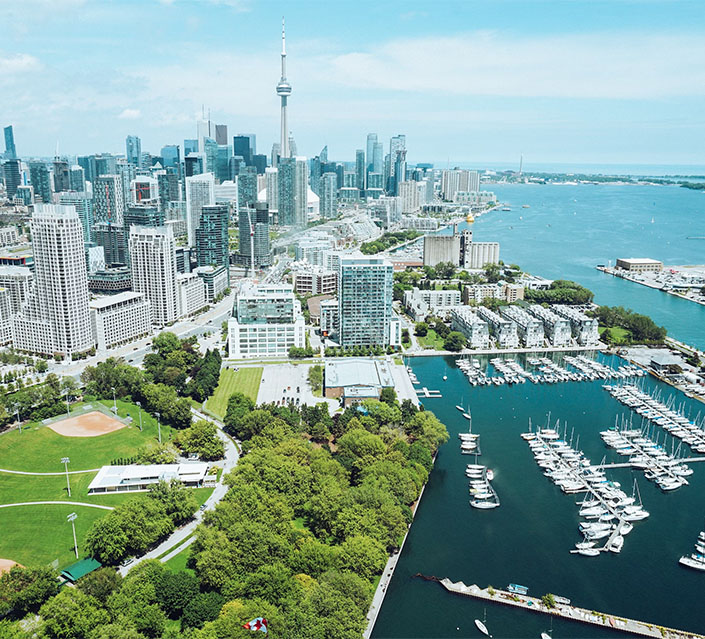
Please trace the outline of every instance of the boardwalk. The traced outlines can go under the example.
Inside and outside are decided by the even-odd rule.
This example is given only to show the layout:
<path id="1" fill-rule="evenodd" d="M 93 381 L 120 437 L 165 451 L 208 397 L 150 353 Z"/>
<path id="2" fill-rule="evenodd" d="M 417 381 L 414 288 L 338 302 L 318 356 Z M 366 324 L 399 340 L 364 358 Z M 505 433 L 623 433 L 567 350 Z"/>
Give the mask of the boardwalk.
<path id="1" fill-rule="evenodd" d="M 635 635 L 665 639 L 702 639 L 704 635 L 677 630 L 613 615 L 589 610 L 567 604 L 557 603 L 554 608 L 547 608 L 540 598 L 513 594 L 505 591 L 488 588 L 483 589 L 476 585 L 467 586 L 462 582 L 453 582 L 448 578 L 441 579 L 425 577 L 427 579 L 439 582 L 447 591 L 457 594 L 481 599 L 487 601 L 518 607 L 526 610 L 555 616 L 570 620 L 621 631 Z"/>

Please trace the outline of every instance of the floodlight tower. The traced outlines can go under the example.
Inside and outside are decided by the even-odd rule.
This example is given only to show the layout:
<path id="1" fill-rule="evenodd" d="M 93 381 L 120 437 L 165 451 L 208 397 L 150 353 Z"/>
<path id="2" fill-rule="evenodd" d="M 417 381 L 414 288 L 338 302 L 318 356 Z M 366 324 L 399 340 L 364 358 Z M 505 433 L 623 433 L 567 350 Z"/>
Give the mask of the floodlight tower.
<path id="1" fill-rule="evenodd" d="M 74 543 L 74 547 L 76 559 L 78 559 L 79 556 L 77 548 L 77 541 L 75 529 L 75 520 L 77 517 L 77 513 L 72 513 L 67 516 L 67 520 L 71 523 L 73 532 Z"/>
<path id="2" fill-rule="evenodd" d="M 70 497 L 71 496 L 71 492 L 69 479 L 68 468 L 68 463 L 70 462 L 70 458 L 68 457 L 63 457 L 62 456 L 61 461 L 65 466 L 67 485 L 68 496 Z"/>

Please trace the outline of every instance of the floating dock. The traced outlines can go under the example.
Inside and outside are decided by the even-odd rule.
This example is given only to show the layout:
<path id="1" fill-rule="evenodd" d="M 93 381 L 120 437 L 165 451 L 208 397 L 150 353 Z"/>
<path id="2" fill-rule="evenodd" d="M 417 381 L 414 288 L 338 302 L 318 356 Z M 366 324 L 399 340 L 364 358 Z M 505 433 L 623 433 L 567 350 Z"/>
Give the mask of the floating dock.
<path id="1" fill-rule="evenodd" d="M 496 603 L 503 604 L 553 616 L 636 635 L 661 639 L 703 639 L 703 635 L 669 628 L 618 616 L 584 609 L 570 604 L 556 603 L 555 607 L 549 609 L 540 598 L 518 594 L 496 589 L 490 587 L 483 589 L 475 584 L 468 586 L 461 581 L 453 582 L 447 578 L 441 579 L 417 575 L 427 580 L 439 582 L 447 591 L 460 595 L 472 597 Z"/>
<path id="2" fill-rule="evenodd" d="M 417 390 L 416 389 L 417 395 L 422 396 L 428 398 L 441 398 L 442 396 L 440 390 L 430 390 L 426 387 L 421 388 Z"/>

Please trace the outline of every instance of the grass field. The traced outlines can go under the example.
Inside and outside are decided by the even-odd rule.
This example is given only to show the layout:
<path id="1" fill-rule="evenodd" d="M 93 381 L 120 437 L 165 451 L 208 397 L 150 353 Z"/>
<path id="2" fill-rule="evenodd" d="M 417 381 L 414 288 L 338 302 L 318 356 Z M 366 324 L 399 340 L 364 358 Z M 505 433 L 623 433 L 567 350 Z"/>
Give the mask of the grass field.
<path id="1" fill-rule="evenodd" d="M 59 472 L 63 470 L 62 457 L 66 456 L 70 458 L 69 470 L 84 470 L 96 468 L 107 464 L 114 458 L 134 455 L 138 448 L 148 443 L 157 441 L 157 422 L 146 411 L 142 411 L 143 432 L 139 430 L 139 410 L 137 406 L 124 402 L 118 401 L 118 416 L 123 417 L 130 415 L 133 419 L 132 426 L 97 437 L 77 438 L 61 436 L 40 423 L 35 423 L 21 432 L 14 430 L 0 436 L 0 468 L 34 472 Z M 162 440 L 171 439 L 172 430 L 169 426 L 161 424 Z M 112 406 L 112 401 L 100 402 L 107 406 Z"/>
<path id="2" fill-rule="evenodd" d="M 620 327 L 614 327 L 608 328 L 604 327 L 600 327 L 599 330 L 601 337 L 605 332 L 609 331 L 612 339 L 612 343 L 619 344 L 624 343 L 628 343 L 628 339 L 631 335 L 628 330 Z"/>
<path id="3" fill-rule="evenodd" d="M 189 546 L 163 564 L 173 572 L 178 572 L 184 570 L 192 574 L 196 574 L 190 569 L 186 568 L 186 564 L 190 555 L 191 547 Z"/>
<path id="4" fill-rule="evenodd" d="M 219 383 L 212 397 L 207 400 L 206 408 L 215 415 L 222 419 L 225 415 L 229 398 L 235 392 L 239 392 L 250 397 L 256 403 L 260 383 L 263 371 L 263 367 L 242 367 L 237 371 L 227 368 L 222 370 L 220 374 Z"/>
<path id="5" fill-rule="evenodd" d="M 443 343 L 444 345 L 444 340 L 432 329 L 428 329 L 427 335 L 422 337 L 421 336 L 417 337 L 419 344 L 423 347 L 429 349 L 440 350 L 444 350 Z"/>

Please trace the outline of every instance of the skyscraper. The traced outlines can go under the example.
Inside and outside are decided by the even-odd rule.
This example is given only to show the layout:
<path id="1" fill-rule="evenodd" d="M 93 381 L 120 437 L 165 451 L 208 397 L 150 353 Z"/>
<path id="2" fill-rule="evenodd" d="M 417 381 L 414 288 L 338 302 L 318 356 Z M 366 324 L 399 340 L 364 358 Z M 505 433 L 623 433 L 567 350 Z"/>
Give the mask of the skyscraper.
<path id="1" fill-rule="evenodd" d="M 126 138 L 126 153 L 127 161 L 137 167 L 141 166 L 141 141 L 139 137 L 135 135 L 128 135 Z"/>
<path id="2" fill-rule="evenodd" d="M 278 212 L 279 193 L 278 182 L 278 169 L 273 167 L 268 167 L 265 171 L 265 181 L 266 199 L 270 212 Z"/>
<path id="3" fill-rule="evenodd" d="M 290 158 L 289 145 L 289 135 L 287 117 L 287 101 L 292 92 L 292 88 L 286 77 L 286 60 L 285 37 L 285 29 L 284 20 L 282 20 L 282 41 L 281 64 L 281 77 L 279 82 L 276 87 L 276 92 L 281 100 L 281 120 L 280 143 L 280 158 Z"/>
<path id="4" fill-rule="evenodd" d="M 278 201 L 279 221 L 281 225 L 302 227 L 306 225 L 308 221 L 307 201 L 308 181 L 308 165 L 305 157 L 288 157 L 280 159 L 278 170 L 278 186 L 279 194 Z"/>
<path id="5" fill-rule="evenodd" d="M 43 203 L 47 204 L 51 204 L 52 200 L 52 194 L 51 183 L 48 168 L 44 162 L 31 162 L 29 166 L 30 170 L 30 181 L 34 189 L 36 197 L 40 197 Z"/>
<path id="6" fill-rule="evenodd" d="M 253 208 L 247 208 L 240 211 L 238 223 L 239 233 L 239 245 L 240 263 L 249 268 L 257 268 L 271 264 L 269 237 L 269 210 L 267 204 L 262 202 L 257 202 Z"/>
<path id="7" fill-rule="evenodd" d="M 373 146 L 372 165 L 371 172 L 382 174 L 384 169 L 383 148 L 383 144 L 380 142 L 375 142 Z"/>
<path id="8" fill-rule="evenodd" d="M 89 298 L 82 224 L 73 206 L 36 205 L 30 224 L 32 234 L 34 258 L 34 290 L 19 314 L 13 320 L 14 348 L 48 355 L 58 353 L 65 355 L 87 351 L 94 345 L 89 313 Z"/>
<path id="9" fill-rule="evenodd" d="M 16 159 L 6 161 L 3 167 L 8 198 L 12 200 L 16 194 L 17 190 L 21 183 L 20 161 Z"/>
<path id="10" fill-rule="evenodd" d="M 188 242 L 189 246 L 196 246 L 196 230 L 200 222 L 201 210 L 203 206 L 211 206 L 215 204 L 215 181 L 213 173 L 203 173 L 205 174 L 195 175 L 186 178 L 186 205 L 187 227 Z"/>
<path id="11" fill-rule="evenodd" d="M 366 188 L 366 184 L 365 155 L 365 151 L 359 148 L 356 152 L 356 182 L 355 186 L 359 189 L 361 193 Z"/>
<path id="12" fill-rule="evenodd" d="M 331 218 L 337 216 L 337 175 L 333 172 L 326 172 L 321 176 L 320 185 L 320 215 L 324 218 Z"/>
<path id="13" fill-rule="evenodd" d="M 117 175 L 101 175 L 95 178 L 93 186 L 94 210 L 94 219 L 96 223 L 102 223 L 111 224 L 119 227 L 123 227 L 124 197 L 124 193 L 121 176 Z"/>
<path id="14" fill-rule="evenodd" d="M 390 138 L 389 165 L 389 169 L 387 185 L 387 190 L 392 194 L 396 194 L 396 184 L 404 180 L 405 176 L 397 176 L 396 173 L 401 166 L 399 155 L 403 153 L 403 160 L 405 168 L 405 160 L 406 142 L 405 135 L 398 135 Z"/>
<path id="15" fill-rule="evenodd" d="M 134 291 L 143 293 L 152 306 L 152 323 L 162 326 L 175 320 L 178 314 L 177 307 L 175 245 L 171 227 L 145 227 L 133 226 L 130 230 L 129 244 L 131 259 L 132 285 Z"/>
<path id="16" fill-rule="evenodd" d="M 69 170 L 69 183 L 71 191 L 75 191 L 82 192 L 86 190 L 85 183 L 85 172 L 83 168 L 79 165 L 72 165 Z"/>
<path id="17" fill-rule="evenodd" d="M 83 232 L 84 242 L 87 246 L 92 240 L 93 212 L 93 201 L 85 191 L 68 191 L 59 194 L 59 204 L 74 207 L 82 224 Z"/>
<path id="18" fill-rule="evenodd" d="M 16 147 L 15 146 L 13 129 L 12 125 L 4 127 L 4 135 L 6 154 L 5 152 L 6 159 L 12 160 L 17 159 Z"/>
<path id="19" fill-rule="evenodd" d="M 240 134 L 233 137 L 233 155 L 242 157 L 246 165 L 251 166 L 253 163 L 253 150 L 251 146 L 251 139 L 249 135 L 245 134 Z"/>
<path id="20" fill-rule="evenodd" d="M 393 267 L 391 263 L 380 257 L 342 257 L 340 261 L 339 280 L 339 339 L 341 346 L 346 347 L 377 345 L 388 345 L 395 342 L 392 332 Z"/>
<path id="21" fill-rule="evenodd" d="M 240 170 L 238 177 L 238 194 L 239 206 L 241 208 L 252 205 L 257 201 L 258 191 L 257 186 L 258 178 L 256 168 L 252 166 L 246 166 Z"/>
<path id="22" fill-rule="evenodd" d="M 179 169 L 180 159 L 180 151 L 178 145 L 166 145 L 161 148 L 161 154 L 163 161 L 163 168 L 170 168 Z"/>
<path id="23" fill-rule="evenodd" d="M 377 135 L 378 134 L 372 133 L 367 134 L 366 151 L 366 163 L 367 161 L 366 170 L 368 172 L 374 172 L 373 161 L 374 151 L 374 147 L 378 140 Z"/>
<path id="24" fill-rule="evenodd" d="M 215 140 L 218 145 L 228 145 L 228 134 L 227 125 L 221 124 L 215 124 Z"/>
<path id="25" fill-rule="evenodd" d="M 199 226 L 196 230 L 197 257 L 199 266 L 229 266 L 229 237 L 228 233 L 229 211 L 229 204 L 218 204 L 211 206 L 203 206 L 201 210 Z"/>
<path id="26" fill-rule="evenodd" d="M 70 175 L 68 162 L 56 158 L 53 163 L 53 168 L 54 190 L 57 193 L 70 190 Z"/>

